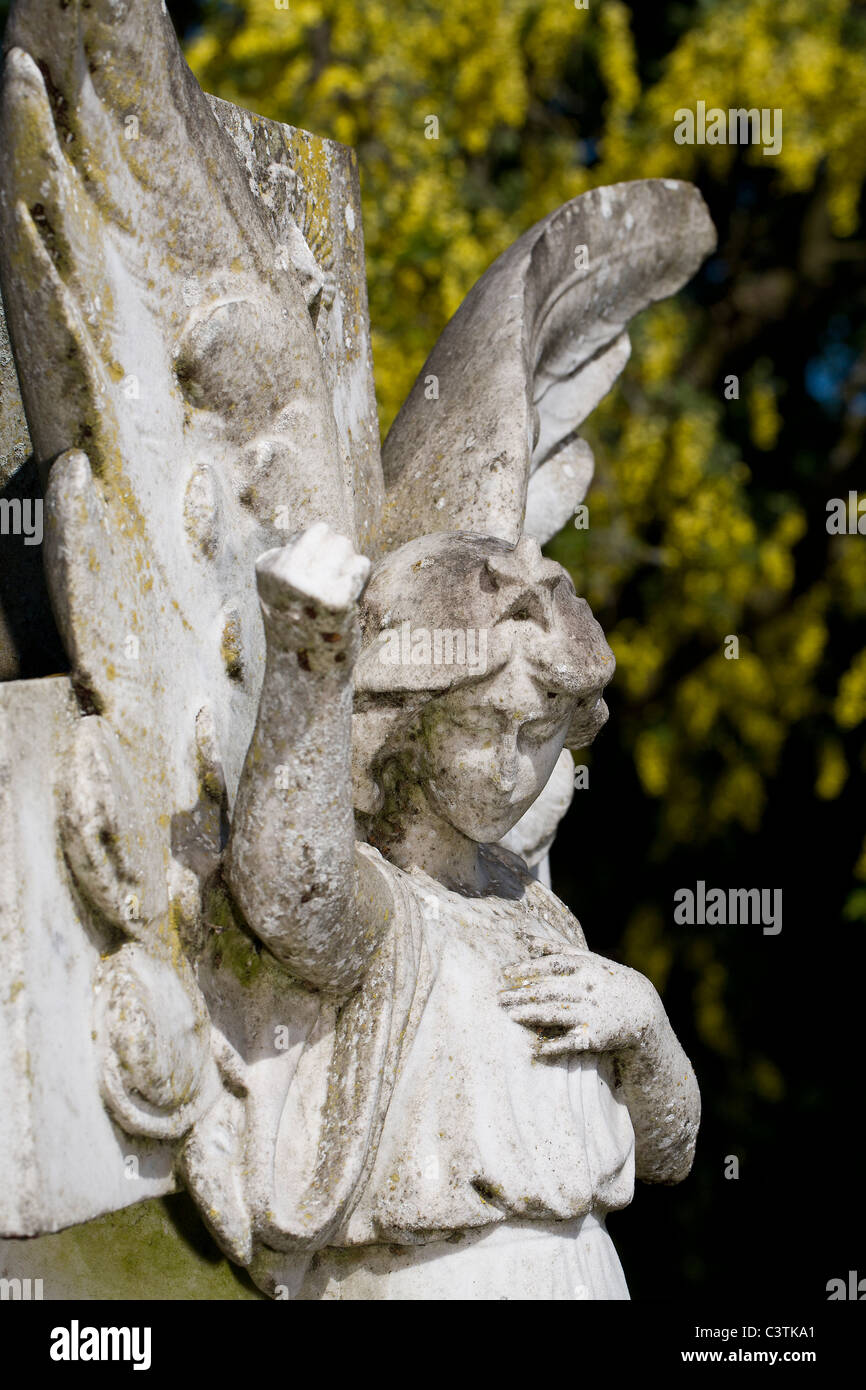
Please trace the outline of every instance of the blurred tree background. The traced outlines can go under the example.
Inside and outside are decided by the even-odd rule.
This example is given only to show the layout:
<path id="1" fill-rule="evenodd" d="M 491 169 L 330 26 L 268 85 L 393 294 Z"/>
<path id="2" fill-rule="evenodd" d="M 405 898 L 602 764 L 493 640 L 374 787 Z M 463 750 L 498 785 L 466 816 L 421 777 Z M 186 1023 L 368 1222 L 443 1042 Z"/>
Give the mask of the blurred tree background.
<path id="1" fill-rule="evenodd" d="M 382 0 L 167 0 L 193 70 L 209 92 L 356 147 L 361 173 L 376 379 L 384 435 L 443 325 L 487 266 L 530 225 L 562 202 L 596 185 L 649 176 L 688 177 L 702 189 L 719 232 L 719 249 L 685 293 L 648 311 L 634 326 L 631 364 L 584 430 L 597 456 L 588 530 L 566 529 L 548 548 L 569 569 L 605 629 L 618 660 L 609 728 L 588 756 L 590 788 L 578 791 L 553 853 L 554 886 L 584 921 L 591 946 L 652 976 L 701 1079 L 705 1111 L 694 1175 L 678 1190 L 639 1189 L 631 1210 L 610 1222 L 635 1298 L 800 1297 L 804 1309 L 865 1256 L 851 1203 L 859 1168 L 855 1031 L 862 1007 L 862 937 L 866 914 L 866 736 L 866 536 L 827 534 L 827 502 L 862 486 L 866 413 L 866 248 L 862 222 L 866 173 L 866 4 L 853 0 L 682 0 L 650 5 L 609 0 Z M 770 937 L 759 926 L 689 927 L 673 923 L 673 893 L 702 879 L 708 886 L 783 888 L 783 931 Z M 709 106 L 782 109 L 783 149 L 675 144 L 674 113 L 701 100 Z M 739 660 L 724 659 L 727 636 L 739 637 Z M 438 140 L 424 138 L 427 117 L 438 117 Z"/>

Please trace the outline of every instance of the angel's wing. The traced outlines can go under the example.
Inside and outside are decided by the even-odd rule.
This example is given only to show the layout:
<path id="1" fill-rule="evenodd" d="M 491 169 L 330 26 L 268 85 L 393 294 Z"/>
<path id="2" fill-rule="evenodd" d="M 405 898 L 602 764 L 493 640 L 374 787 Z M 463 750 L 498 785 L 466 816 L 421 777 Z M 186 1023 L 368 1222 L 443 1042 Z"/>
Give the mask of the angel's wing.
<path id="1" fill-rule="evenodd" d="M 597 189 L 572 200 L 535 225 L 489 267 L 441 334 L 385 440 L 383 453 L 386 487 L 383 545 L 388 550 L 419 535 L 442 530 L 467 530 L 516 542 L 523 530 L 545 542 L 565 523 L 585 493 L 592 474 L 592 455 L 577 430 L 623 369 L 630 353 L 627 322 L 651 303 L 674 293 L 690 278 L 715 245 L 715 230 L 699 192 L 692 185 L 672 180 L 646 180 Z"/>
<path id="2" fill-rule="evenodd" d="M 254 718 L 264 649 L 252 574 L 255 555 L 318 518 L 355 536 L 357 478 L 337 425 L 315 325 L 325 277 L 297 226 L 291 244 L 277 245 L 266 198 L 255 195 L 233 139 L 190 73 L 161 0 L 17 0 L 6 30 L 0 141 L 0 269 L 14 350 L 35 453 L 47 482 L 49 588 L 76 682 L 89 707 L 107 715 L 133 758 L 142 757 L 144 784 L 172 768 L 174 808 L 196 803 L 193 721 L 205 702 L 213 709 L 216 747 L 230 785 L 236 780 Z M 372 450 L 369 491 L 376 492 L 378 457 Z"/>
<path id="3" fill-rule="evenodd" d="M 264 637 L 254 578 L 255 557 L 318 519 L 361 541 L 382 495 L 378 442 L 363 435 L 352 412 L 365 390 L 335 413 L 334 377 L 345 366 L 344 339 L 367 372 L 365 307 L 354 157 L 207 99 L 187 67 L 162 0 L 18 0 L 7 23 L 0 118 L 0 276 L 30 433 L 46 487 L 45 555 L 48 585 L 81 710 L 63 780 L 60 838 L 77 890 L 70 916 L 81 906 L 97 939 L 125 948 L 107 956 L 102 994 L 120 1004 L 103 1012 L 105 1031 L 130 1014 L 130 991 L 164 1001 L 181 1037 L 200 1034 L 206 1017 L 178 947 L 201 931 L 202 889 L 218 863 L 225 823 L 254 725 L 264 663 Z M 153 1136 L 178 1133 L 189 1121 L 190 1081 L 179 1106 L 155 1061 L 139 1060 L 102 1077 L 115 1114 Z M 171 988 L 154 985 L 155 960 L 183 982 L 191 1012 L 170 1008 Z M 334 285 L 349 256 L 355 271 L 352 284 Z M 169 1058 L 175 1079 L 185 1070 Z"/>

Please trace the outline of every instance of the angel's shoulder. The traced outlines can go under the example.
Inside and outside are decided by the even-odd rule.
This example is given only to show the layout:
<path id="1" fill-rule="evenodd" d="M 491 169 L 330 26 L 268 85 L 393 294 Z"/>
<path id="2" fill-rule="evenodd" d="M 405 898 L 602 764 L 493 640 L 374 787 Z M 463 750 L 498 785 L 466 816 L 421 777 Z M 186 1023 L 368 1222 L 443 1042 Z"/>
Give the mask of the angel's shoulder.
<path id="1" fill-rule="evenodd" d="M 393 920 L 405 891 L 399 883 L 401 871 L 384 858 L 377 849 L 363 841 L 355 840 L 355 898 L 356 908 L 366 925 L 387 927 Z"/>
<path id="2" fill-rule="evenodd" d="M 564 937 L 574 947 L 581 950 L 588 949 L 584 933 L 580 922 L 567 906 L 548 888 L 536 880 L 532 880 L 532 886 L 529 891 L 535 912 L 558 934 Z"/>

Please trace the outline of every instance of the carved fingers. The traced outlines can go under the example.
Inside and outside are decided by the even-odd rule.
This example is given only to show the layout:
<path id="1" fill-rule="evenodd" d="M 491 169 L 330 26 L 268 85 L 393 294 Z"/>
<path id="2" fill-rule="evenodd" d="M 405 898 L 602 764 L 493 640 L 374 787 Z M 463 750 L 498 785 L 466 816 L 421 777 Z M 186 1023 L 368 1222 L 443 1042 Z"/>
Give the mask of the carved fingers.
<path id="1" fill-rule="evenodd" d="M 637 972 L 589 952 L 566 952 L 518 962 L 504 969 L 507 986 L 500 994 L 499 1002 L 515 1022 L 538 1033 L 535 1051 L 539 1057 L 553 1057 L 572 1052 L 600 1053 L 641 1046 L 663 1015 L 660 1002 L 650 982 Z"/>

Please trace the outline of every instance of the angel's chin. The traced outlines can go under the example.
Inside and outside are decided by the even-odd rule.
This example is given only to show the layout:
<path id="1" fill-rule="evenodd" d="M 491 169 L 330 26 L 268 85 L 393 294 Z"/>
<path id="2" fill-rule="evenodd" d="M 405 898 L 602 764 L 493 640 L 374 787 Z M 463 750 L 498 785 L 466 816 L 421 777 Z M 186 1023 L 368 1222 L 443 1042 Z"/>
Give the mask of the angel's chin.
<path id="1" fill-rule="evenodd" d="M 523 798 L 517 805 L 508 799 L 508 795 L 486 785 L 482 789 L 467 787 L 463 795 L 443 795 L 442 788 L 432 781 L 428 785 L 428 793 L 435 809 L 458 833 L 479 844 L 493 844 L 510 832 L 533 802 L 535 797 Z M 473 804 L 480 809 L 473 810 Z"/>
<path id="2" fill-rule="evenodd" d="M 453 827 L 468 838 L 480 844 L 486 845 L 495 844 L 511 831 L 521 818 L 527 808 L 523 806 L 519 809 L 509 808 L 500 815 L 484 820 L 463 816 L 451 820 Z"/>

